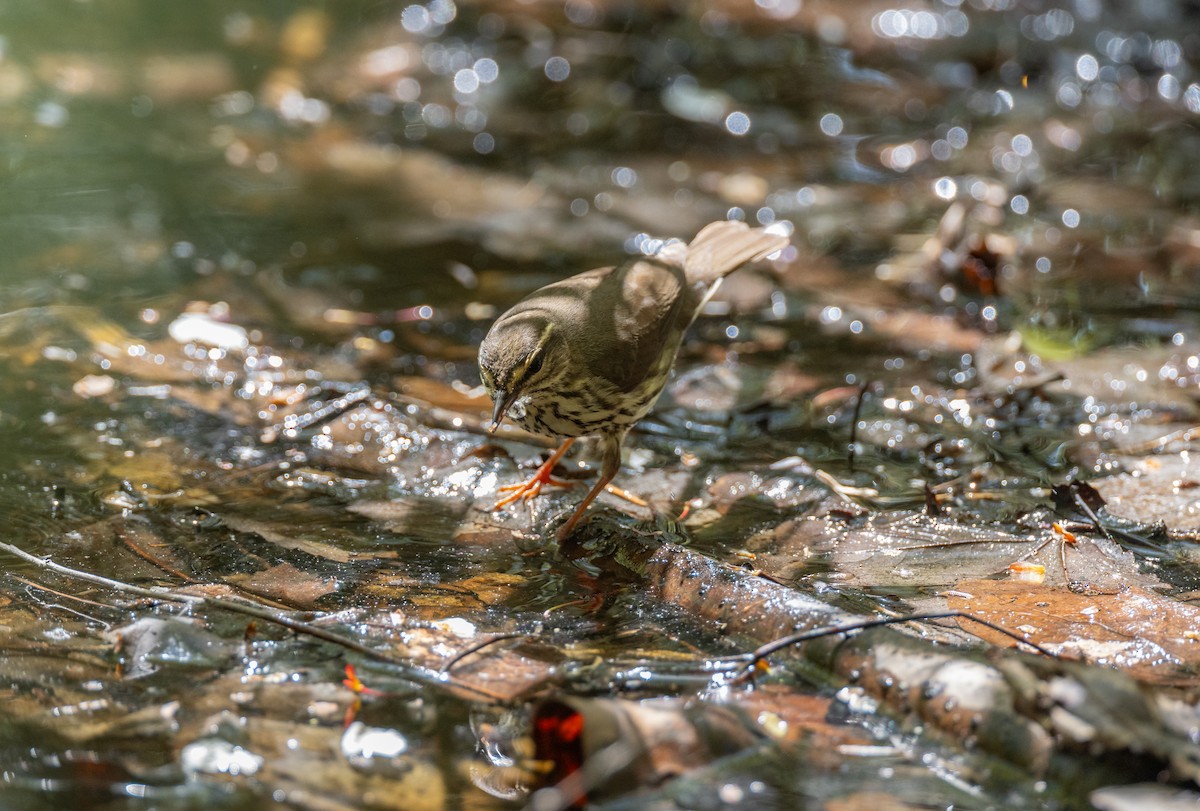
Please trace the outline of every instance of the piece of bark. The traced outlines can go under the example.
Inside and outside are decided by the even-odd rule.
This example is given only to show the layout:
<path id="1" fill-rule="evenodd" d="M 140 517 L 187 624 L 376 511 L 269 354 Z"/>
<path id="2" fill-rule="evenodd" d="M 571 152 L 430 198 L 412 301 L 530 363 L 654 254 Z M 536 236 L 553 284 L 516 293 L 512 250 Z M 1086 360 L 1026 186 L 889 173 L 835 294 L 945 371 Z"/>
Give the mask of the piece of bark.
<path id="1" fill-rule="evenodd" d="M 1125 757 L 1146 762 L 1147 768 L 1167 769 L 1174 779 L 1200 779 L 1200 747 L 1162 718 L 1154 694 L 1124 673 L 997 648 L 982 656 L 978 650 L 940 646 L 888 626 L 850 633 L 834 633 L 792 646 L 792 656 L 775 655 L 772 659 L 810 678 L 857 685 L 899 715 L 918 719 L 966 745 L 1007 760 L 1034 774 L 1069 776 L 1074 784 L 1098 787 L 1111 778 L 1106 762 Z M 862 622 L 864 618 L 841 611 L 783 585 L 723 565 L 692 551 L 667 543 L 653 549 L 627 542 L 620 557 L 644 578 L 650 594 L 706 622 L 718 624 L 723 632 L 750 647 L 793 634 Z M 1070 731 L 1081 726 L 1079 711 L 1094 696 L 1097 708 L 1107 705 L 1110 693 L 1144 698 L 1130 705 L 1120 728 L 1097 725 L 1087 747 L 1074 747 Z M 1075 697 L 1068 708 L 1053 697 L 1065 691 Z"/>

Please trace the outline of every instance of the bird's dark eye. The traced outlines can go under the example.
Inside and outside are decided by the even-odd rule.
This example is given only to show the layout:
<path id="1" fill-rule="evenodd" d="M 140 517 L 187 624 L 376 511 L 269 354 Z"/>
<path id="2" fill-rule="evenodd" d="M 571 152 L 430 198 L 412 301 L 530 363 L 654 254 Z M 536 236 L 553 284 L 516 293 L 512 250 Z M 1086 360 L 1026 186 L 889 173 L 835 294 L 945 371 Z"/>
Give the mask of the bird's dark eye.
<path id="1" fill-rule="evenodd" d="M 528 376 L 536 375 L 541 370 L 543 362 L 543 358 L 541 353 L 538 353 L 529 363 L 526 374 Z"/>

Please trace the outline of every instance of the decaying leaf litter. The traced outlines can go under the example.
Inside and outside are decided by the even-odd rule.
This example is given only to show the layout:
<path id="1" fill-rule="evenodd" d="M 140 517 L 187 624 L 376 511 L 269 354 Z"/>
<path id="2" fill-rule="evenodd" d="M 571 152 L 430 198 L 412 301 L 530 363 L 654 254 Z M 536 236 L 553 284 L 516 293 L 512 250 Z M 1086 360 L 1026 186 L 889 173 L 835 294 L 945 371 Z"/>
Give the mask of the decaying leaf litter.
<path id="1" fill-rule="evenodd" d="M 148 146 L 147 168 L 109 161 L 95 186 L 128 188 L 119 207 L 36 193 L 62 178 L 49 160 L 14 174 L 27 210 L 9 210 L 12 276 L 1 326 L 9 464 L 2 496 L 13 519 L 5 591 L 4 791 L 14 803 L 76 799 L 84 804 L 318 808 L 565 807 L 577 790 L 602 807 L 1130 807 L 1195 798 L 1194 550 L 1198 504 L 1193 448 L 1200 387 L 1194 170 L 1187 161 L 1200 103 L 1186 9 L 1164 6 L 1097 17 L 1084 8 L 940 6 L 935 10 L 714 5 L 680 10 L 576 4 L 507 8 L 436 3 L 392 8 L 221 12 L 200 5 L 173 23 L 150 15 L 147 31 L 195 29 L 189 55 L 132 49 L 126 58 L 79 41 L 43 52 L 21 40 L 3 66 L 11 123 L 37 134 L 38 155 L 67 154 L 116 105 L 138 122 L 118 144 Z M 550 443 L 510 429 L 491 439 L 473 352 L 494 314 L 553 277 L 613 261 L 726 215 L 793 223 L 793 251 L 734 277 L 688 339 L 667 395 L 629 443 L 620 482 L 651 503 L 645 510 L 609 496 L 561 549 L 548 540 L 591 476 L 582 452 L 561 472 L 581 485 L 522 509 L 488 512 L 499 486 L 517 480 Z M 759 663 L 749 652 L 799 634 Z"/>

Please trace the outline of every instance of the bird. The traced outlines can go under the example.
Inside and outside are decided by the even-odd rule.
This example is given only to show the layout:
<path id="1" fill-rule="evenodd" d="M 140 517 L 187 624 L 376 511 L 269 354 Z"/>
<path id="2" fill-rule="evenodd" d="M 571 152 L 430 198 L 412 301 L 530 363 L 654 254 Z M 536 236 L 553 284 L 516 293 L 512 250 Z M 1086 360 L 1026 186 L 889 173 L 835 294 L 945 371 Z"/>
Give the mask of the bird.
<path id="1" fill-rule="evenodd" d="M 589 506 L 619 472 L 622 444 L 628 430 L 650 411 L 665 386 L 685 333 L 725 277 L 742 266 L 780 251 L 790 243 L 787 237 L 768 228 L 752 228 L 740 221 L 726 220 L 707 224 L 688 244 L 672 239 L 653 255 L 632 259 L 620 265 L 589 270 L 547 285 L 526 296 L 496 319 L 479 347 L 479 377 L 494 405 L 489 430 L 493 435 L 505 419 L 531 432 L 562 441 L 527 482 L 499 489 L 510 494 L 492 505 L 493 512 L 519 500 L 533 500 L 545 486 L 571 486 L 551 473 L 578 437 L 599 437 L 601 465 L 599 479 L 554 536 L 560 543 L 569 537 Z"/>

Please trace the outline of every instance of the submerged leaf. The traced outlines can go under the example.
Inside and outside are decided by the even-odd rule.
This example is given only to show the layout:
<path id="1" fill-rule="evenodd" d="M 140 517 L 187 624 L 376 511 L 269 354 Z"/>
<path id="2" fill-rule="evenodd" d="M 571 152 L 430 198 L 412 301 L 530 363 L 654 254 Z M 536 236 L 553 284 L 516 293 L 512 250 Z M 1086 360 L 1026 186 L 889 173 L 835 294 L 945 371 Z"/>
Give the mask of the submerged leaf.
<path id="1" fill-rule="evenodd" d="M 1133 586 L 1106 593 L 1089 592 L 1081 593 L 1062 587 L 1034 586 L 1019 582 L 977 579 L 960 581 L 949 598 L 949 606 L 1021 634 L 1024 638 L 1061 655 L 1128 671 L 1139 679 L 1152 682 L 1199 684 L 1196 672 L 1200 665 L 1200 609 Z M 1012 639 L 965 619 L 958 622 L 962 628 L 991 643 L 1011 648 Z"/>

